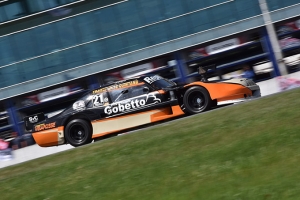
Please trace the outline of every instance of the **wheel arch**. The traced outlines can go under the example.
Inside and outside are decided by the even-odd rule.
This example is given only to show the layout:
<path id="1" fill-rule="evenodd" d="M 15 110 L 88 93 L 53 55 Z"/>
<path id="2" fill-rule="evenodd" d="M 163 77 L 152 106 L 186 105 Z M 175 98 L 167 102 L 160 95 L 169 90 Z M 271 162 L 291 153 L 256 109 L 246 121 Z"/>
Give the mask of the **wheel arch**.
<path id="1" fill-rule="evenodd" d="M 184 87 L 183 90 L 183 96 L 187 90 L 193 87 L 200 87 L 204 89 L 208 92 L 209 95 L 211 100 L 215 100 L 217 99 L 212 99 L 210 91 L 204 86 L 200 84 L 198 84 L 192 83 L 194 84 L 189 84 Z"/>
<path id="2" fill-rule="evenodd" d="M 206 90 L 212 102 L 211 103 L 211 107 L 215 107 L 218 105 L 218 101 L 217 98 L 212 98 L 211 92 L 210 92 L 208 88 L 203 85 L 199 84 L 191 84 L 187 85 L 187 86 L 183 88 L 183 96 L 185 92 L 189 89 L 193 87 L 200 87 Z M 180 103 L 183 103 L 183 101 L 184 100 L 180 99 Z"/>

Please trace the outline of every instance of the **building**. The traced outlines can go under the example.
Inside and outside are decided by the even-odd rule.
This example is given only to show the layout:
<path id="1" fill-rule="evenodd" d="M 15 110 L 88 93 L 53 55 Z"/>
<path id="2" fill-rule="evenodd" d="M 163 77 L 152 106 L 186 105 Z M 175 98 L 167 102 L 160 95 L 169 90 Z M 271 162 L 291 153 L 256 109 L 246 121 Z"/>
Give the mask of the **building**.
<path id="1" fill-rule="evenodd" d="M 217 69 L 210 72 L 210 77 L 218 79 L 231 75 L 240 70 L 246 64 L 251 66 L 256 72 L 257 81 L 280 75 L 275 59 L 269 36 L 265 28 L 265 24 L 258 0 L 141 0 L 45 0 L 41 1 L 31 0 L 5 0 L 0 3 L 0 135 L 9 135 L 13 132 L 19 135 L 24 133 L 22 118 L 27 115 L 43 111 L 49 116 L 58 112 L 83 93 L 90 89 L 97 87 L 106 83 L 142 73 L 155 72 L 179 82 L 188 82 L 197 78 L 197 67 L 207 65 L 215 65 Z M 300 4 L 298 0 L 267 0 L 271 18 L 274 24 L 285 57 L 298 54 L 300 43 L 300 16 L 299 12 Z M 288 71 L 299 70 L 292 65 Z M 264 67 L 267 63 L 271 63 L 269 67 Z"/>

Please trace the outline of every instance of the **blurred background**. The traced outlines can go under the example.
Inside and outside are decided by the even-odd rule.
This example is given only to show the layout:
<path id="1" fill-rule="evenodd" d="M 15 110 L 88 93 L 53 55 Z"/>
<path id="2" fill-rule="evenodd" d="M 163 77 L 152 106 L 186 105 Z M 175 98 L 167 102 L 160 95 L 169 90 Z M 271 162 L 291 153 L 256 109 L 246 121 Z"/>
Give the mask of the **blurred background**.
<path id="1" fill-rule="evenodd" d="M 268 7 L 267 14 L 271 21 L 267 21 L 263 16 L 262 6 L 264 2 L 259 0 L 124 0 L 3 0 L 0 3 L 0 139 L 12 149 L 17 149 L 34 144 L 31 136 L 24 131 L 23 116 L 44 112 L 49 117 L 59 112 L 87 91 L 111 82 L 146 73 L 157 73 L 178 83 L 186 83 L 199 80 L 197 69 L 201 66 L 216 66 L 208 72 L 209 80 L 219 80 L 245 76 L 245 69 L 254 72 L 250 78 L 259 83 L 277 77 L 299 71 L 300 51 L 300 0 L 265 0 Z M 278 60 L 270 32 L 265 26 L 272 24 L 282 59 Z M 284 64 L 286 74 L 282 74 L 280 62 Z"/>

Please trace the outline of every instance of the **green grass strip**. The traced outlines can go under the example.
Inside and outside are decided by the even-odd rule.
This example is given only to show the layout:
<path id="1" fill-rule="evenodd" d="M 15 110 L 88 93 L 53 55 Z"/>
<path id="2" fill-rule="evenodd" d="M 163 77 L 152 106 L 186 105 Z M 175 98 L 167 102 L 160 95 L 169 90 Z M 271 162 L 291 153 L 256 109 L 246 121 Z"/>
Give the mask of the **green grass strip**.
<path id="1" fill-rule="evenodd" d="M 158 199 L 167 200 L 220 199 L 224 200 L 241 199 L 251 200 L 280 199 L 300 199 L 300 124 L 300 89 L 290 91 L 247 102 L 179 120 L 173 121 L 131 134 L 116 137 L 89 145 L 2 169 L 0 171 L 0 199 L 37 199 L 41 200 L 52 199 L 100 199 L 115 200 L 119 199 L 138 200 L 151 200 Z"/>

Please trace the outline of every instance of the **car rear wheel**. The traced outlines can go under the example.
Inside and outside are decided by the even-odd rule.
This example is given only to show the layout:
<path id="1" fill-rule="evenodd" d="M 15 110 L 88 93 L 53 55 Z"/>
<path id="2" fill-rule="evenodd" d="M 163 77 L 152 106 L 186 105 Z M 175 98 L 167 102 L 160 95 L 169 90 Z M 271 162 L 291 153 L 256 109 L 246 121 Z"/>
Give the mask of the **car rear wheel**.
<path id="1" fill-rule="evenodd" d="M 67 140 L 71 145 L 75 147 L 90 143 L 92 140 L 92 130 L 90 124 L 86 121 L 82 119 L 74 119 L 68 123 L 65 129 L 65 136 Z"/>
<path id="2" fill-rule="evenodd" d="M 207 90 L 205 88 L 196 86 L 188 89 L 185 93 L 183 97 L 184 111 L 188 114 L 196 114 L 207 110 L 211 108 L 212 101 Z"/>

